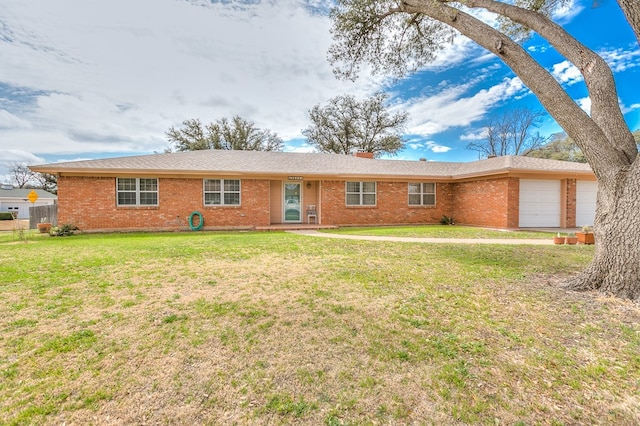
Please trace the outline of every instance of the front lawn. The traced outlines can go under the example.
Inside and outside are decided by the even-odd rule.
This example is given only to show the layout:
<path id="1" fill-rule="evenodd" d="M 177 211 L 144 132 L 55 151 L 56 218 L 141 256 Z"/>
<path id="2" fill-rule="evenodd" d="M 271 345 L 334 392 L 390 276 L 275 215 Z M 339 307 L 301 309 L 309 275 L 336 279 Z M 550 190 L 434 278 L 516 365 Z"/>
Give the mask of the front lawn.
<path id="1" fill-rule="evenodd" d="M 560 285 L 563 278 L 583 268 L 593 255 L 593 247 L 498 245 L 420 244 L 324 239 L 282 233 L 200 233 L 81 235 L 70 237 L 29 236 L 25 242 L 10 235 L 0 235 L 0 423 L 7 424 L 455 424 L 634 424 L 640 421 L 640 310 L 636 304 L 591 294 L 565 292 Z"/>
<path id="2" fill-rule="evenodd" d="M 432 225 L 411 225 L 413 226 L 361 227 L 345 227 L 337 229 L 324 230 L 323 232 L 352 235 L 375 236 L 414 237 L 421 238 L 454 238 L 477 239 L 551 239 L 556 233 L 550 232 L 515 230 L 503 230 L 464 226 Z"/>

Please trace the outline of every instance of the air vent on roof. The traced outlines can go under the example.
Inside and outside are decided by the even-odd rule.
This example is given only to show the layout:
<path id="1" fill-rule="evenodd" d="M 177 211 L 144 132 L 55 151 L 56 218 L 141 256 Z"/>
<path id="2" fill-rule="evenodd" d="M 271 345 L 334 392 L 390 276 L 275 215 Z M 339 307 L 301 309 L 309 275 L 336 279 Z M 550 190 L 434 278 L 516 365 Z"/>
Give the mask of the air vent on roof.
<path id="1" fill-rule="evenodd" d="M 428 160 L 426 158 L 422 157 L 418 159 L 420 160 L 419 161 L 425 162 Z"/>

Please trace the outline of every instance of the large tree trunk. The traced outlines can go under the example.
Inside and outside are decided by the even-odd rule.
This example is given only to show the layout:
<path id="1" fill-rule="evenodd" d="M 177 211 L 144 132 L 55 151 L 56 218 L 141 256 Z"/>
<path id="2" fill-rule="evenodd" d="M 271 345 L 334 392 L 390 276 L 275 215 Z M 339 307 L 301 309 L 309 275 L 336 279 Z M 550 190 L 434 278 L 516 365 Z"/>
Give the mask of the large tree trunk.
<path id="1" fill-rule="evenodd" d="M 510 68 L 535 95 L 543 106 L 581 149 L 598 179 L 598 201 L 594 228 L 596 236 L 596 254 L 588 268 L 569 283 L 572 289 L 596 289 L 626 298 L 640 300 L 640 166 L 637 146 L 621 111 L 613 73 L 604 59 L 578 41 L 563 28 L 535 9 L 530 10 L 518 5 L 543 6 L 552 0 L 541 0 L 534 3 L 499 0 L 339 0 L 343 7 L 335 13 L 334 39 L 339 43 L 332 53 L 334 64 L 341 57 L 352 63 L 348 69 L 340 72 L 349 77 L 360 62 L 370 62 L 378 69 L 405 72 L 404 61 L 418 65 L 422 63 L 416 56 L 426 55 L 426 59 L 431 58 L 436 46 L 442 45 L 445 34 L 439 25 L 432 27 L 422 20 L 425 16 L 451 27 L 497 56 Z M 538 62 L 506 33 L 467 12 L 467 8 L 487 10 L 529 29 L 550 43 L 559 53 L 580 70 L 591 101 L 591 113 L 586 113 L 543 65 Z M 636 36 L 640 41 L 640 0 L 617 0 Z"/>
<path id="2" fill-rule="evenodd" d="M 639 156 L 630 168 L 623 168 L 618 172 L 616 181 L 612 185 L 600 184 L 598 190 L 598 197 L 596 217 L 594 228 L 596 243 L 596 253 L 590 265 L 581 273 L 569 282 L 568 287 L 574 290 L 599 290 L 623 298 L 640 301 L 640 158 Z"/>
<path id="3" fill-rule="evenodd" d="M 405 0 L 404 4 L 408 12 L 422 12 L 453 27 L 502 59 L 536 95 L 542 104 L 583 151 L 598 179 L 598 198 L 595 224 L 596 255 L 586 270 L 570 281 L 569 287 L 576 290 L 596 289 L 619 297 L 640 300 L 640 165 L 637 159 L 637 147 L 620 111 L 612 73 L 602 58 L 582 46 L 561 28 L 539 14 L 491 0 L 469 0 L 466 4 L 484 7 L 492 11 L 503 14 L 536 30 L 574 62 L 583 74 L 592 100 L 591 117 L 582 111 L 548 72 L 517 44 L 507 37 L 471 16 L 440 2 L 420 2 L 409 4 L 415 0 Z"/>

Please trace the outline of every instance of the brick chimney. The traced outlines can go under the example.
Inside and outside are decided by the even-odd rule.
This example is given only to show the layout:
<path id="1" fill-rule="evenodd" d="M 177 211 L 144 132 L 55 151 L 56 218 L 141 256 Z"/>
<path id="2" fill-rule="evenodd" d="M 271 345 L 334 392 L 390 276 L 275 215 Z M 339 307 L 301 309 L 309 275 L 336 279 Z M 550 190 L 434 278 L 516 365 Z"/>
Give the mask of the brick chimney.
<path id="1" fill-rule="evenodd" d="M 371 152 L 367 152 L 359 151 L 354 154 L 354 155 L 359 158 L 363 158 L 372 159 L 374 158 L 374 154 Z"/>

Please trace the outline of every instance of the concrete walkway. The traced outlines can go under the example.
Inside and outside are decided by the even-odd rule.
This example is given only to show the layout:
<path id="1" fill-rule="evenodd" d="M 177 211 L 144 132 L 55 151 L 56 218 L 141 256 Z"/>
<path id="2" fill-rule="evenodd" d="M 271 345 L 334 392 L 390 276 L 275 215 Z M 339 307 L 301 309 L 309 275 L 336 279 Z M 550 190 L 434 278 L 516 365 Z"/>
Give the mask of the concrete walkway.
<path id="1" fill-rule="evenodd" d="M 408 237 L 375 236 L 353 235 L 325 233 L 314 230 L 291 230 L 286 232 L 294 234 L 316 237 L 340 239 L 359 240 L 400 242 L 423 243 L 442 243 L 465 244 L 501 244 L 524 245 L 553 245 L 553 241 L 551 238 L 545 239 L 480 239 L 458 238 L 430 238 Z"/>

